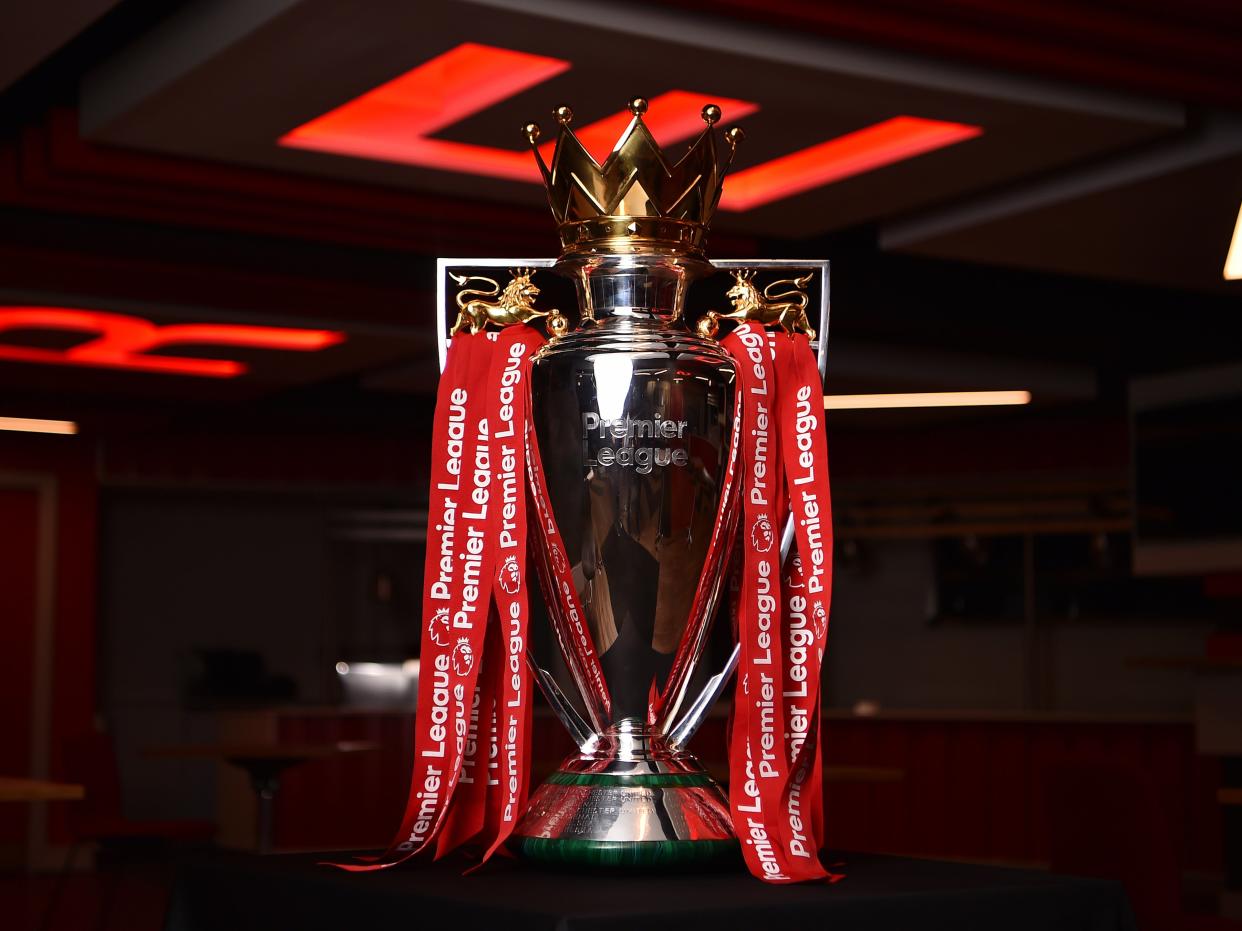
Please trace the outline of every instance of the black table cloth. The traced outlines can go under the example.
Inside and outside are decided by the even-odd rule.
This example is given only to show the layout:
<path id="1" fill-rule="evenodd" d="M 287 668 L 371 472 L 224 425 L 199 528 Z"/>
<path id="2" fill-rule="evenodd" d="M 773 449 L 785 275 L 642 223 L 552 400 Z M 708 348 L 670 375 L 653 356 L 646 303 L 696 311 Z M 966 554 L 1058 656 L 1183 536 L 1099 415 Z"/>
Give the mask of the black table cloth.
<path id="1" fill-rule="evenodd" d="M 1134 921 L 1119 883 L 1036 872 L 865 854 L 836 854 L 824 859 L 847 876 L 832 885 L 771 887 L 751 878 L 742 868 L 698 874 L 628 875 L 552 871 L 513 861 L 496 862 L 476 874 L 462 876 L 463 862 L 420 863 L 371 874 L 350 874 L 317 864 L 322 856 L 294 855 L 263 856 L 222 854 L 185 864 L 174 887 L 166 931 L 236 931 L 280 929 L 354 931 L 365 929 L 494 929 L 498 931 L 604 929 L 712 929 L 823 928 L 838 931 L 897 929 L 972 931 L 976 929 L 1083 931 L 1133 931 Z"/>

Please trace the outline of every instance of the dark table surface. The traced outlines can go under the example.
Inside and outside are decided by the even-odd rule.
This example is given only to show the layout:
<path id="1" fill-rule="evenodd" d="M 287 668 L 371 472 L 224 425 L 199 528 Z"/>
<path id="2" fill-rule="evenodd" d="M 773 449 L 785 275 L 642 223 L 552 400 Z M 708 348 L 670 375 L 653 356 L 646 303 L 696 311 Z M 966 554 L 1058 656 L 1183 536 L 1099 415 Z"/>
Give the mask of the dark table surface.
<path id="1" fill-rule="evenodd" d="M 180 872 L 168 914 L 166 931 L 214 931 L 402 928 L 453 931 L 469 928 L 520 929 L 709 929 L 830 928 L 834 931 L 901 929 L 971 931 L 978 929 L 1082 931 L 1134 931 L 1134 921 L 1120 884 L 1039 872 L 843 852 L 824 858 L 846 877 L 831 885 L 771 887 L 751 878 L 740 868 L 709 873 L 628 875 L 555 872 L 509 860 L 497 861 L 478 873 L 463 877 L 464 862 L 419 863 L 377 873 L 351 874 L 318 864 L 322 856 L 218 854 L 188 862 Z"/>

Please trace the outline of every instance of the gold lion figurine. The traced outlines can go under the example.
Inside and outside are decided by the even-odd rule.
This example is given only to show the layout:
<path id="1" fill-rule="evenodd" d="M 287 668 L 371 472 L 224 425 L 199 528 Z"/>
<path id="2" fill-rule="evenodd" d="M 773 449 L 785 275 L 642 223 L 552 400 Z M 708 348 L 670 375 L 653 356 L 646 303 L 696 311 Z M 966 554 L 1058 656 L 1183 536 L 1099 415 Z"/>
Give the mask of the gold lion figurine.
<path id="1" fill-rule="evenodd" d="M 549 332 L 556 338 L 568 330 L 567 320 L 558 310 L 540 311 L 532 304 L 541 291 L 532 281 L 533 269 L 518 269 L 511 272 L 513 278 L 502 290 L 495 279 L 474 275 L 465 276 L 449 273 L 456 285 L 463 286 L 472 281 L 486 283 L 491 290 L 463 287 L 455 297 L 459 312 L 449 335 L 454 335 L 467 329 L 474 335 L 485 329 L 488 323 L 504 326 L 523 323 L 547 316 Z"/>
<path id="2" fill-rule="evenodd" d="M 779 323 L 790 336 L 801 330 L 812 341 L 815 337 L 815 331 L 811 326 L 806 313 L 808 297 L 804 290 L 813 277 L 813 272 L 798 278 L 784 279 L 772 282 L 761 291 L 753 284 L 754 269 L 733 271 L 735 282 L 726 294 L 735 308 L 727 314 L 709 310 L 699 322 L 698 329 L 701 336 L 715 337 L 721 319 L 738 321 L 751 320 L 764 327 Z M 775 291 L 779 286 L 788 286 L 788 291 Z"/>

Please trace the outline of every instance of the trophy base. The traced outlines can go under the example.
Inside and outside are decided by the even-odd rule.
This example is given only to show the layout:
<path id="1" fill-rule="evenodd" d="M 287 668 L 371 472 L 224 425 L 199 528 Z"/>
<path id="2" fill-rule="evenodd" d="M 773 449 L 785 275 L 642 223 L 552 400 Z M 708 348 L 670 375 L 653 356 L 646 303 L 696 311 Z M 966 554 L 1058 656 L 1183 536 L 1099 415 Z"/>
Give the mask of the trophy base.
<path id="1" fill-rule="evenodd" d="M 597 740 L 593 749 L 570 757 L 533 793 L 525 814 L 512 835 L 510 846 L 523 857 L 556 865 L 632 869 L 701 867 L 740 859 L 739 846 L 732 827 L 728 803 L 720 788 L 691 755 L 665 749 L 662 738 L 641 733 L 633 721 L 623 721 Z"/>

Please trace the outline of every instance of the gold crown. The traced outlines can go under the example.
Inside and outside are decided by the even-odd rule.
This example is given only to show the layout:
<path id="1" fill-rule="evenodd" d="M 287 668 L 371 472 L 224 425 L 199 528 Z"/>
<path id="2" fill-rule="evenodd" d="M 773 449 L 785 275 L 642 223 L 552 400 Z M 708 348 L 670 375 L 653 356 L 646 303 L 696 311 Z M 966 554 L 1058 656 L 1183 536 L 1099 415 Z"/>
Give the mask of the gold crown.
<path id="1" fill-rule="evenodd" d="M 648 101 L 642 97 L 631 100 L 628 106 L 633 118 L 602 166 L 597 162 L 569 127 L 573 117 L 570 107 L 559 107 L 554 114 L 560 128 L 550 168 L 536 145 L 541 133 L 538 124 L 528 123 L 523 129 L 543 175 L 563 246 L 562 259 L 607 254 L 668 254 L 704 260 L 703 242 L 722 190 L 724 176 L 744 135 L 736 126 L 725 133 L 728 151 L 723 159 L 718 157 L 714 127 L 722 113 L 714 103 L 704 107 L 701 115 L 706 126 L 679 161 L 672 165 L 643 121 Z"/>

